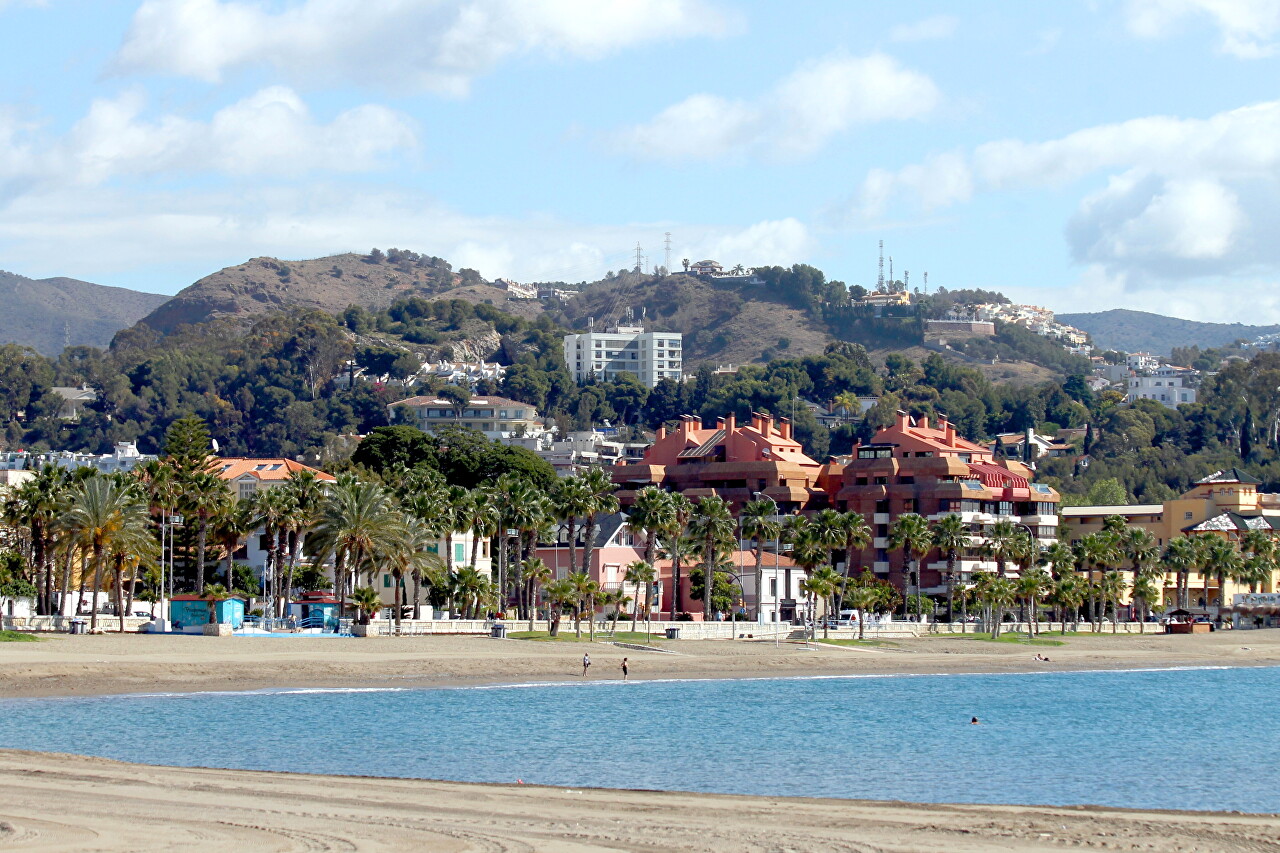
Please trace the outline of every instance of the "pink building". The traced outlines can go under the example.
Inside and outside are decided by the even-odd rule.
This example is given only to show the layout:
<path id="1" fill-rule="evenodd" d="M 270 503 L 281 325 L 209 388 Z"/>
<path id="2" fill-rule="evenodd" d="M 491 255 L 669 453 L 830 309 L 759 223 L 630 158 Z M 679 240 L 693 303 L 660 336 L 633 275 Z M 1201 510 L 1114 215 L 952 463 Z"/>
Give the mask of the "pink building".
<path id="1" fill-rule="evenodd" d="M 806 571 L 787 556 L 764 551 L 761 568 L 763 587 L 759 596 L 756 589 L 756 550 L 736 550 L 727 557 L 737 600 L 750 618 L 754 619 L 758 607 L 765 622 L 788 622 L 803 614 L 806 604 L 799 586 L 807 576 Z M 680 588 L 681 596 L 676 611 L 690 614 L 695 622 L 705 619 L 702 600 L 693 598 L 689 577 L 690 570 L 702 568 L 695 557 L 690 563 L 682 563 Z M 673 580 L 673 567 L 671 559 L 660 559 L 655 564 L 659 580 L 663 616 L 669 618 L 671 612 Z"/>
<path id="2" fill-rule="evenodd" d="M 626 516 L 619 512 L 597 520 L 590 566 L 582 565 L 585 558 L 581 528 L 576 531 L 579 539 L 576 557 L 579 571 L 584 571 L 605 590 L 622 588 L 627 566 L 631 563 L 643 559 L 643 539 L 634 536 L 626 523 Z M 555 545 L 539 545 L 535 555 L 551 567 L 557 579 L 566 577 L 570 570 L 570 549 L 562 527 L 558 534 L 560 538 Z M 635 596 L 635 591 L 628 586 L 627 593 Z"/>

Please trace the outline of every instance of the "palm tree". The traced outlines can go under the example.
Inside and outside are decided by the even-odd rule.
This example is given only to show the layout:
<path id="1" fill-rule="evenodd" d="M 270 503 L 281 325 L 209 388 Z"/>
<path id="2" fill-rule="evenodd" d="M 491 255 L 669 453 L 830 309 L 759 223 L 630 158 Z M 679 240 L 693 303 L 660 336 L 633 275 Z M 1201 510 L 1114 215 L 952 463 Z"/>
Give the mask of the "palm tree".
<path id="1" fill-rule="evenodd" d="M 452 510 L 443 503 L 444 481 L 434 469 L 419 467 L 406 472 L 397 486 L 396 496 L 403 511 L 409 515 L 415 524 L 422 527 L 433 543 L 443 539 L 446 533 L 445 528 L 452 525 Z M 424 576 L 421 571 L 413 572 L 413 617 L 415 621 L 421 618 L 421 584 Z M 316 524 L 321 519 L 317 515 Z"/>
<path id="2" fill-rule="evenodd" d="M 716 494 L 699 500 L 695 507 L 693 516 L 690 522 L 690 536 L 699 543 L 705 576 L 704 591 L 704 619 L 710 620 L 712 616 L 712 597 L 715 569 L 722 563 L 721 556 L 732 548 L 735 541 L 735 523 L 728 503 Z"/>
<path id="3" fill-rule="evenodd" d="M 1188 606 L 1187 594 L 1190 572 L 1200 563 L 1200 551 L 1198 543 L 1194 538 L 1185 536 L 1172 539 L 1167 544 L 1161 561 L 1166 570 L 1175 573 L 1175 586 L 1177 594 L 1177 606 L 1184 608 Z"/>
<path id="4" fill-rule="evenodd" d="M 1059 610 L 1059 615 L 1062 621 L 1062 634 L 1066 634 L 1067 612 L 1071 613 L 1073 618 L 1073 631 L 1078 627 L 1079 609 L 1083 604 L 1087 594 L 1087 584 L 1078 575 L 1068 574 L 1057 579 L 1054 583 L 1050 594 L 1052 600 Z"/>
<path id="5" fill-rule="evenodd" d="M 903 553 L 904 567 L 904 620 L 907 614 L 908 601 L 913 573 L 918 582 L 919 570 L 919 563 L 933 547 L 932 531 L 926 519 L 917 513 L 904 513 L 895 520 L 889 530 L 888 544 L 891 549 L 899 550 Z"/>
<path id="6" fill-rule="evenodd" d="M 290 513 L 288 531 L 288 553 L 287 570 L 283 585 L 282 614 L 287 614 L 292 592 L 294 574 L 307 538 L 319 522 L 326 494 L 326 487 L 312 471 L 294 471 L 281 487 L 289 499 L 293 511 Z"/>
<path id="7" fill-rule="evenodd" d="M 209 521 L 232 497 L 226 482 L 211 472 L 200 472 L 190 476 L 183 484 L 182 492 L 183 498 L 182 502 L 185 512 L 190 516 L 194 516 L 196 528 L 196 560 L 195 589 L 202 590 L 205 584 L 205 562 Z"/>
<path id="8" fill-rule="evenodd" d="M 1034 639 L 1035 634 L 1038 630 L 1038 618 L 1040 599 L 1050 584 L 1050 576 L 1042 569 L 1033 567 L 1024 570 L 1016 581 L 1017 594 L 1025 604 L 1028 639 Z"/>
<path id="9" fill-rule="evenodd" d="M 839 602 L 836 606 L 837 614 L 843 607 L 844 593 L 854 573 L 854 555 L 869 547 L 872 542 L 872 532 L 863 515 L 855 511 L 849 511 L 841 514 L 839 527 L 843 534 L 841 544 L 844 551 L 844 572 L 838 595 Z"/>
<path id="10" fill-rule="evenodd" d="M 256 515 L 251 504 L 244 501 L 234 501 L 224 504 L 210 520 L 210 530 L 214 541 L 222 552 L 222 558 L 225 562 L 224 577 L 224 584 L 229 589 L 234 588 L 234 555 L 239 549 L 246 536 L 250 535 L 256 528 Z"/>
<path id="11" fill-rule="evenodd" d="M 582 570 L 569 575 L 567 579 L 571 582 L 574 592 L 575 636 L 581 638 L 581 621 L 585 603 L 588 615 L 590 640 L 594 641 L 594 613 L 596 597 L 600 594 L 600 585 Z"/>
<path id="12" fill-rule="evenodd" d="M 576 611 L 577 588 L 574 582 L 568 577 L 547 582 L 543 588 L 548 605 L 549 634 L 553 637 L 558 636 L 559 627 L 561 616 L 565 607 L 574 603 Z"/>
<path id="13" fill-rule="evenodd" d="M 824 639 L 829 639 L 830 616 L 832 605 L 832 599 L 841 586 L 842 576 L 834 571 L 830 566 L 823 566 L 815 571 L 807 580 L 810 589 L 823 600 L 827 611 L 826 617 L 823 621 Z"/>
<path id="14" fill-rule="evenodd" d="M 875 588 L 866 586 L 855 586 L 847 598 L 848 602 L 857 610 L 859 626 L 859 640 L 865 639 L 866 612 L 875 607 L 879 598 L 879 593 Z"/>
<path id="15" fill-rule="evenodd" d="M 687 555 L 686 538 L 687 527 L 694 505 L 682 494 L 676 493 L 671 495 L 672 512 L 666 526 L 659 531 L 664 543 L 664 547 L 672 561 L 672 578 L 671 618 L 674 622 L 678 612 L 683 611 L 681 576 L 683 558 Z"/>
<path id="16" fill-rule="evenodd" d="M 1238 577 L 1243 566 L 1241 556 L 1235 542 L 1222 537 L 1215 536 L 1210 538 L 1203 552 L 1203 564 L 1199 572 L 1204 581 L 1204 596 L 1206 611 L 1212 602 L 1209 591 L 1209 580 L 1215 577 L 1218 587 L 1219 620 L 1225 607 L 1225 582 L 1228 577 Z"/>
<path id="17" fill-rule="evenodd" d="M 612 482 L 609 473 L 602 468 L 594 467 L 581 474 L 584 491 L 587 497 L 583 528 L 584 537 L 583 554 L 583 569 L 588 572 L 592 572 L 592 559 L 595 546 L 594 540 L 599 517 L 618 512 L 619 502 L 615 494 L 616 488 Z"/>
<path id="18" fill-rule="evenodd" d="M 1099 587 L 1094 581 L 1093 572 L 1096 570 L 1102 573 L 1119 562 L 1121 557 L 1116 534 L 1105 529 L 1084 536 L 1076 545 L 1077 558 L 1089 591 L 1090 616 L 1091 630 L 1097 632 L 1101 630 L 1102 614 L 1098 607 L 1098 597 Z"/>
<path id="19" fill-rule="evenodd" d="M 200 592 L 201 597 L 205 600 L 208 608 L 208 624 L 216 624 L 217 620 L 216 611 L 216 605 L 218 601 L 225 600 L 229 595 L 229 591 L 224 585 L 216 583 L 204 584 Z"/>
<path id="20" fill-rule="evenodd" d="M 626 567 L 624 583 L 634 584 L 635 592 L 634 600 L 637 606 L 633 608 L 631 631 L 635 633 L 640 601 L 645 601 L 646 621 L 649 622 L 649 597 L 648 592 L 655 579 L 656 575 L 654 568 L 650 563 L 643 561 L 634 561 Z"/>
<path id="21" fill-rule="evenodd" d="M 411 517 L 407 517 L 392 532 L 375 558 L 391 577 L 394 590 L 394 620 L 396 631 L 400 631 L 404 604 L 404 578 L 406 573 L 420 577 L 423 573 L 443 568 L 443 559 L 428 550 L 432 540 L 429 532 L 422 527 L 412 523 Z"/>
<path id="22" fill-rule="evenodd" d="M 591 499 L 583 476 L 575 474 L 558 481 L 553 497 L 554 512 L 557 518 L 565 523 L 570 556 L 568 572 L 571 576 L 578 571 L 577 554 L 577 542 L 578 519 L 587 513 L 591 505 Z"/>
<path id="23" fill-rule="evenodd" d="M 1277 554 L 1277 544 L 1270 531 L 1256 530 L 1251 529 L 1245 532 L 1240 543 L 1241 550 L 1245 556 L 1245 564 L 1240 581 L 1248 584 L 1250 593 L 1257 592 L 1259 584 L 1269 583 L 1274 572 Z"/>
<path id="24" fill-rule="evenodd" d="M 1102 599 L 1104 613 L 1110 602 L 1113 634 L 1118 631 L 1118 610 L 1126 588 L 1126 582 L 1122 573 L 1118 571 L 1112 570 L 1105 573 L 1098 584 Z"/>
<path id="25" fill-rule="evenodd" d="M 967 526 L 959 515 L 950 512 L 934 522 L 932 532 L 933 543 L 945 557 L 947 564 L 948 608 L 948 622 L 954 622 L 954 599 L 955 585 L 958 578 L 956 570 L 960 554 L 971 545 L 971 535 Z"/>
<path id="26" fill-rule="evenodd" d="M 1017 600 L 1017 588 L 1013 580 L 1005 577 L 994 577 L 984 585 L 981 594 L 982 599 L 990 609 L 992 613 L 991 624 L 991 633 L 993 638 L 1000 637 L 1004 609 Z"/>
<path id="27" fill-rule="evenodd" d="M 781 534 L 781 525 L 777 518 L 778 506 L 771 500 L 758 499 L 745 504 L 739 516 L 742 537 L 752 540 L 755 553 L 754 582 L 756 605 L 756 622 L 762 621 L 763 579 L 763 549 L 766 542 L 771 539 L 778 539 Z"/>
<path id="28" fill-rule="evenodd" d="M 32 478 L 14 489 L 4 502 L 3 514 L 6 522 L 12 526 L 25 528 L 29 535 L 30 563 L 37 577 L 38 599 L 37 612 L 43 615 L 54 614 L 54 580 L 53 559 L 57 531 L 56 526 L 57 519 L 66 509 L 68 501 L 69 479 L 64 470 L 54 465 L 46 464 L 39 469 Z"/>
<path id="29" fill-rule="evenodd" d="M 545 588 L 554 579 L 552 570 L 542 559 L 534 557 L 522 562 L 522 573 L 528 589 L 527 600 L 528 604 L 529 632 L 533 631 L 537 608 L 537 593 L 539 587 Z"/>
<path id="30" fill-rule="evenodd" d="M 83 479 L 72 492 L 70 505 L 60 520 L 61 525 L 70 532 L 78 544 L 91 552 L 94 570 L 94 605 L 92 609 L 90 630 L 97 630 L 97 593 L 101 588 L 106 559 L 118 541 L 129 535 L 125 532 L 142 519 L 144 523 L 149 517 L 146 505 L 139 497 L 136 491 L 117 478 L 99 475 Z"/>
<path id="31" fill-rule="evenodd" d="M 1133 600 L 1139 605 L 1140 633 L 1145 633 L 1145 626 L 1150 609 L 1151 602 L 1157 599 L 1160 591 L 1156 588 L 1154 578 L 1147 574 L 1140 574 L 1134 581 L 1131 592 Z"/>
<path id="32" fill-rule="evenodd" d="M 404 523 L 403 516 L 395 506 L 392 496 L 379 484 L 343 477 L 331 490 L 321 510 L 320 519 L 314 535 L 317 541 L 316 554 L 334 554 L 335 583 L 339 596 L 339 614 L 344 610 L 348 586 L 348 571 L 359 572 L 368 556 L 379 548 L 380 543 L 390 540 Z"/>
<path id="33" fill-rule="evenodd" d="M 354 589 L 351 600 L 360 615 L 360 624 L 368 626 L 373 617 L 383 608 L 380 596 L 375 588 L 371 586 L 362 586 Z"/>

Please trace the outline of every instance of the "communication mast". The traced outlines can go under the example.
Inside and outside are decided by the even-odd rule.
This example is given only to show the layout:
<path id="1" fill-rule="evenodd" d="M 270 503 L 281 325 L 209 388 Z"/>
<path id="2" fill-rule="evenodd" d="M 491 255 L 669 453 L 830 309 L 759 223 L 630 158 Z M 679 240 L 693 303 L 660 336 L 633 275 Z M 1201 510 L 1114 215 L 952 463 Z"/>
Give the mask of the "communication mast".
<path id="1" fill-rule="evenodd" d="M 883 240 L 879 240 L 879 261 L 878 268 L 877 291 L 884 292 L 885 286 L 884 259 L 884 251 Z"/>
<path id="2" fill-rule="evenodd" d="M 896 291 L 895 281 L 893 273 L 893 259 L 890 255 L 888 259 L 889 265 L 889 270 L 888 274 L 889 278 L 889 290 Z"/>
<path id="3" fill-rule="evenodd" d="M 904 274 L 903 283 L 904 292 L 909 292 L 909 270 L 904 270 Z"/>
<path id="4" fill-rule="evenodd" d="M 922 292 L 927 295 L 928 291 L 928 273 L 926 270 L 923 274 L 923 287 Z"/>
<path id="5" fill-rule="evenodd" d="M 665 232 L 665 258 L 664 267 L 667 274 L 670 274 L 671 268 L 671 232 Z"/>
<path id="6" fill-rule="evenodd" d="M 640 243 L 638 241 L 635 248 L 635 260 L 634 273 L 638 274 L 642 273 L 643 261 L 643 251 Z"/>

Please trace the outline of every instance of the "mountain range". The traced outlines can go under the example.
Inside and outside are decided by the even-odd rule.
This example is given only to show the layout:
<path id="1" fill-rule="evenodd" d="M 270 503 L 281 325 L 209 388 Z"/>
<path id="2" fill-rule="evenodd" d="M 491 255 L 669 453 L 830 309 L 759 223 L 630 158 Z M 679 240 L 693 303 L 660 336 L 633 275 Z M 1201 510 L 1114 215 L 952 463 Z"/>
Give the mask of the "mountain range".
<path id="1" fill-rule="evenodd" d="M 57 356 L 67 344 L 105 348 L 120 329 L 128 327 L 168 300 L 168 296 L 100 285 L 69 278 L 58 277 L 36 280 L 0 270 L 0 336 L 0 343 L 15 343 L 30 347 L 47 356 Z"/>
<path id="2" fill-rule="evenodd" d="M 1056 314 L 1058 321 L 1078 328 L 1088 333 L 1096 346 L 1104 350 L 1117 350 L 1127 352 L 1150 352 L 1157 355 L 1169 355 L 1173 347 L 1198 346 L 1202 349 L 1227 346 L 1240 339 L 1251 340 L 1262 335 L 1280 333 L 1280 326 L 1259 326 L 1202 322 L 1125 309 L 1115 309 L 1092 313 Z"/>

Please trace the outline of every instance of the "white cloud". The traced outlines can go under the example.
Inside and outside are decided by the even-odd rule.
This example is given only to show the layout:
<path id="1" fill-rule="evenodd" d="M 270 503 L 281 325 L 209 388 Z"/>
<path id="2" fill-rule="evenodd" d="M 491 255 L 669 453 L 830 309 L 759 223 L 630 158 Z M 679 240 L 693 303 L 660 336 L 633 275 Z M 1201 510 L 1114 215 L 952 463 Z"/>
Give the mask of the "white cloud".
<path id="1" fill-rule="evenodd" d="M 638 43 L 722 34 L 735 26 L 734 18 L 702 0 L 467 0 L 303 0 L 278 9 L 263 0 L 146 0 L 136 13 L 114 62 L 116 71 L 172 73 L 217 82 L 226 72 L 248 66 L 271 65 L 296 84 L 355 83 L 405 90 L 427 90 L 453 95 L 465 95 L 473 78 L 487 72 L 506 58 L 528 53 L 594 59 Z"/>
<path id="2" fill-rule="evenodd" d="M 871 170 L 844 212 L 848 222 L 865 227 L 902 216 L 901 204 L 929 212 L 985 194 L 1049 190 L 1061 193 L 1085 179 L 1104 179 L 1104 185 L 1084 193 L 1065 227 L 1066 244 L 1074 260 L 1104 273 L 1122 293 L 1179 289 L 1194 281 L 1203 289 L 1210 280 L 1263 280 L 1280 277 L 1280 244 L 1271 237 L 1280 227 L 1280 100 L 1223 112 L 1204 120 L 1157 116 L 1083 129 L 1060 138 L 1037 142 L 1009 139 L 982 144 L 968 152 L 949 152 L 897 170 Z"/>
<path id="3" fill-rule="evenodd" d="M 890 40 L 896 42 L 912 42 L 947 39 L 954 35 L 959 23 L 956 17 L 948 15 L 936 15 L 914 23 L 895 26 L 890 32 Z"/>
<path id="4" fill-rule="evenodd" d="M 342 113 L 326 124 L 317 121 L 300 98 L 290 88 L 268 87 L 215 113 L 207 123 L 171 115 L 146 119 L 144 98 L 135 92 L 93 102 L 87 114 L 61 139 L 50 139 L 35 125 L 0 114 L 0 198 L 7 183 L 12 193 L 37 184 L 95 185 L 117 177 L 174 173 L 269 174 L 275 176 L 294 176 L 313 171 L 358 172 L 381 166 L 388 155 L 417 145 L 411 123 L 404 115 L 377 105 L 363 105 Z"/>
<path id="5" fill-rule="evenodd" d="M 1272 55 L 1276 49 L 1275 39 L 1280 33 L 1280 4 L 1273 0 L 1128 0 L 1125 12 L 1126 23 L 1131 33 L 1141 38 L 1156 39 L 1168 36 L 1186 19 L 1210 18 L 1219 31 L 1221 51 L 1240 58 L 1251 59 Z"/>
<path id="6" fill-rule="evenodd" d="M 677 231 L 676 257 L 722 257 L 746 264 L 790 264 L 805 258 L 813 244 L 807 227 L 791 218 L 748 225 L 649 223 L 590 225 L 547 216 L 477 218 L 395 189 L 375 189 L 353 195 L 348 188 L 320 185 L 304 188 L 266 188 L 237 192 L 143 193 L 119 191 L 109 186 L 31 193 L 0 209 L 0 252 L 14 268 L 128 284 L 117 275 L 150 268 L 189 269 L 193 278 L 256 254 L 299 259 L 393 245 L 442 256 L 457 267 L 472 266 L 489 278 L 506 275 L 520 280 L 590 280 L 629 264 L 629 249 L 639 238 L 657 244 L 663 231 Z M 167 289 L 174 292 L 191 281 L 174 281 Z M 69 244 L 77 247 L 71 257 L 64 251 Z M 57 270 L 50 269 L 50 258 L 57 258 Z"/>
<path id="7" fill-rule="evenodd" d="M 884 53 L 858 57 L 837 53 L 803 64 L 755 100 L 736 100 L 710 94 L 696 94 L 663 110 L 653 120 L 612 134 L 613 144 L 639 158 L 667 161 L 711 160 L 732 156 L 764 155 L 770 157 L 794 158 L 814 153 L 833 137 L 855 125 L 918 118 L 931 112 L 941 99 L 938 89 L 928 75 L 906 68 Z"/>

